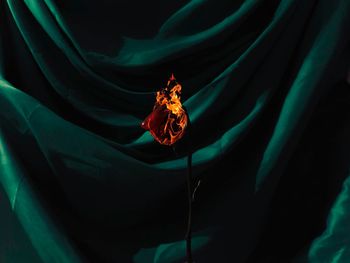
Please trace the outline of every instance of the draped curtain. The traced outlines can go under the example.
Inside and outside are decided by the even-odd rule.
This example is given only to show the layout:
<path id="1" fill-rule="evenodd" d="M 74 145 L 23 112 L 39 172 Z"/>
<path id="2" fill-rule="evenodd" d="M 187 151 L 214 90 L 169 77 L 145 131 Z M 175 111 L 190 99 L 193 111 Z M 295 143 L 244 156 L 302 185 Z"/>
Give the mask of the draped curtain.
<path id="1" fill-rule="evenodd" d="M 134 1 L 4 0 L 0 2 L 0 261 L 6 263 L 19 262 L 105 262 L 166 263 L 185 262 L 186 186 L 187 154 L 193 150 L 193 179 L 200 182 L 194 203 L 193 220 L 193 254 L 196 262 L 348 262 L 350 258 L 350 178 L 350 86 L 346 82 L 346 73 L 350 66 L 350 0 L 222 0 Z M 171 148 L 157 144 L 149 133 L 141 129 L 140 124 L 152 109 L 156 91 L 163 87 L 172 73 L 183 86 L 182 99 L 191 120 L 191 150 L 184 143 L 174 152 Z"/>

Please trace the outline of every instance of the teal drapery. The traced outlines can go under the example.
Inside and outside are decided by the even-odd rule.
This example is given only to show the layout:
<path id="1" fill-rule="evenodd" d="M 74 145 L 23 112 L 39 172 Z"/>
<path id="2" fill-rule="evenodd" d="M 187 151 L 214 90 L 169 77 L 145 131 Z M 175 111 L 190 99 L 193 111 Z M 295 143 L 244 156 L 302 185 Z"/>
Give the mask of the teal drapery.
<path id="1" fill-rule="evenodd" d="M 186 147 L 180 147 L 176 155 L 169 149 L 156 144 L 151 136 L 140 128 L 140 123 L 152 108 L 155 91 L 163 86 L 172 71 L 183 86 L 183 100 L 193 124 L 192 133 L 194 176 L 202 181 L 195 205 L 193 242 L 195 259 L 199 262 L 280 262 L 293 261 L 320 262 L 345 262 L 349 257 L 348 222 L 350 211 L 345 207 L 349 199 L 347 175 L 349 171 L 349 87 L 344 82 L 350 59 L 348 37 L 350 1 L 313 0 L 179 1 L 170 4 L 165 1 L 99 1 L 9 0 L 0 2 L 0 194 L 1 219 L 0 259 L 6 262 L 64 262 L 180 262 L 184 261 L 185 197 Z"/>

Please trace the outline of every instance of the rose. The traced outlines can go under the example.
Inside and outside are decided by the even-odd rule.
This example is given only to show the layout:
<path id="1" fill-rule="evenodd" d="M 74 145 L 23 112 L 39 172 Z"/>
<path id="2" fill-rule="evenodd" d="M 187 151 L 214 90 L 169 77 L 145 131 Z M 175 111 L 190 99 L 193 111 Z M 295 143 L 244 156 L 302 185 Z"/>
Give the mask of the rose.
<path id="1" fill-rule="evenodd" d="M 173 74 L 172 74 L 165 88 L 157 92 L 156 101 L 152 111 L 141 124 L 141 127 L 149 131 L 154 138 L 161 144 L 166 145 L 172 145 L 176 142 L 183 137 L 188 121 L 188 117 L 186 112 L 183 108 L 180 99 L 181 90 L 181 86 L 176 80 Z"/>

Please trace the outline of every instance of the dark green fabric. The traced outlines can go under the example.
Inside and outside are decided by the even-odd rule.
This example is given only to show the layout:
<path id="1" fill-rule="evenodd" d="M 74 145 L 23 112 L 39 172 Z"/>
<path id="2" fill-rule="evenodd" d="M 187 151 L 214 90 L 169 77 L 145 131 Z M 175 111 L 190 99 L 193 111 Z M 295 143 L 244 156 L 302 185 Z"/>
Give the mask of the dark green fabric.
<path id="1" fill-rule="evenodd" d="M 183 86 L 182 97 L 192 122 L 191 141 L 193 148 L 193 174 L 201 182 L 194 205 L 193 250 L 196 262 L 350 262 L 350 197 L 349 188 L 350 154 L 350 87 L 345 81 L 350 62 L 350 0 L 254 0 L 216 1 L 212 0 L 164 1 L 7 0 L 0 3 L 0 261 L 6 263 L 19 262 L 115 262 L 156 263 L 185 262 L 186 197 L 185 184 L 187 145 L 180 143 L 175 154 L 171 148 L 157 144 L 149 133 L 140 128 L 140 124 L 153 107 L 155 91 L 163 87 L 172 72 Z"/>

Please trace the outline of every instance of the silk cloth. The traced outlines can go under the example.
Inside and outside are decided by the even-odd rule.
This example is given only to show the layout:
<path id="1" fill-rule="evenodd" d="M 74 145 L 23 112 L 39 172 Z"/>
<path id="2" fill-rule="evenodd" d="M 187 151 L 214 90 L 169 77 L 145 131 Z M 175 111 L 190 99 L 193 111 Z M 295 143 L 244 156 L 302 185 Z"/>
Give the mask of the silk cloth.
<path id="1" fill-rule="evenodd" d="M 195 197 L 193 216 L 193 254 L 196 262 L 350 262 L 350 87 L 345 81 L 350 62 L 350 0 L 222 0 L 135 1 L 87 0 L 1 0 L 0 5 L 0 261 L 7 263 L 17 262 L 72 263 L 84 262 L 163 263 L 185 262 L 186 188 L 187 154 L 193 150 L 193 179 L 201 182 Z M 191 120 L 191 150 L 184 144 L 174 151 L 169 147 L 157 144 L 149 133 L 140 128 L 141 121 L 152 111 L 156 91 L 164 86 L 172 72 L 183 87 L 182 99 Z"/>

